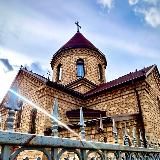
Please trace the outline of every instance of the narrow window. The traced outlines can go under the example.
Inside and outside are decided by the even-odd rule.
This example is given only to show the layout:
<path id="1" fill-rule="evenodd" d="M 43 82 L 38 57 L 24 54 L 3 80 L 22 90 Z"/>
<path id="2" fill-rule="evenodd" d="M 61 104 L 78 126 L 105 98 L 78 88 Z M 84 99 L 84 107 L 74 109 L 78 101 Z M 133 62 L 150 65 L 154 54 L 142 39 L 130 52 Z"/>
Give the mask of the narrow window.
<path id="1" fill-rule="evenodd" d="M 159 97 L 157 97 L 157 101 L 159 109 L 160 112 L 160 101 Z"/>
<path id="2" fill-rule="evenodd" d="M 62 79 L 62 65 L 60 63 L 57 67 L 57 81 L 61 81 Z"/>
<path id="3" fill-rule="evenodd" d="M 19 101 L 18 104 L 18 108 L 21 109 L 17 111 L 16 118 L 16 128 L 20 128 L 22 115 L 23 105 L 23 101 Z"/>
<path id="4" fill-rule="evenodd" d="M 84 77 L 85 73 L 84 68 L 84 63 L 83 59 L 78 59 L 77 62 L 77 77 L 81 78 Z"/>
<path id="5" fill-rule="evenodd" d="M 38 109 L 34 108 L 31 110 L 30 119 L 30 128 L 29 133 L 34 134 L 36 133 L 36 120 L 37 114 L 37 110 Z"/>
<path id="6" fill-rule="evenodd" d="M 22 107 L 18 112 L 17 110 L 16 119 L 16 128 L 20 128 L 21 121 L 22 113 Z"/>
<path id="7" fill-rule="evenodd" d="M 98 64 L 98 68 L 99 76 L 99 80 L 103 80 L 103 78 L 102 65 L 100 64 Z"/>

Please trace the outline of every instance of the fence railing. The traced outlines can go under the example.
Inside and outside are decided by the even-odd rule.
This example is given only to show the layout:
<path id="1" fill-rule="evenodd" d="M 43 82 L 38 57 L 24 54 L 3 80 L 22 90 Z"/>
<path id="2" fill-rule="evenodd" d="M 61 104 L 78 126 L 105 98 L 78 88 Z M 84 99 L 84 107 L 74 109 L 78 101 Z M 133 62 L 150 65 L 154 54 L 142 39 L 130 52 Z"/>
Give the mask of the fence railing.
<path id="1" fill-rule="evenodd" d="M 79 140 L 75 140 L 67 138 L 62 138 L 58 137 L 58 128 L 59 124 L 64 125 L 59 121 L 58 108 L 58 103 L 56 99 L 54 103 L 52 115 L 49 116 L 52 120 L 52 136 L 44 136 L 40 135 L 32 134 L 19 133 L 14 131 L 14 127 L 15 107 L 17 110 L 16 96 L 14 95 L 6 105 L 9 110 L 8 112 L 7 125 L 7 131 L 0 131 L 1 160 L 11 160 L 22 159 L 27 160 L 31 159 L 33 160 L 31 156 L 29 151 L 36 151 L 31 153 L 36 153 L 37 151 L 41 152 L 43 156 L 39 156 L 34 159 L 41 160 L 41 159 L 52 160 L 58 160 L 62 159 L 67 160 L 84 160 L 88 159 L 93 160 L 122 160 L 120 159 L 127 160 L 160 160 L 160 150 L 156 145 L 154 148 L 148 145 L 147 144 L 148 148 L 144 148 L 144 141 L 140 132 L 139 140 L 141 145 L 138 147 L 136 138 L 135 134 L 135 130 L 133 127 L 132 146 L 129 146 L 129 137 L 126 128 L 124 134 L 124 145 L 118 144 L 118 135 L 115 123 L 113 118 L 113 130 L 114 144 L 110 144 L 102 142 L 88 141 L 85 140 L 85 125 L 84 121 L 82 107 L 80 110 L 80 133 Z M 28 155 L 24 154 L 22 158 L 18 158 L 23 151 L 28 151 Z M 100 129 L 103 130 L 103 128 L 100 117 Z M 66 129 L 69 129 L 65 124 Z M 11 107 L 14 106 L 14 108 Z"/>
<path id="2" fill-rule="evenodd" d="M 25 150 L 32 150 L 39 151 L 43 152 L 46 157 L 47 160 L 54 160 L 52 159 L 58 160 L 62 158 L 66 160 L 70 160 L 69 159 L 73 160 L 77 159 L 81 160 L 92 159 L 99 159 L 103 160 L 112 159 L 121 160 L 119 159 L 132 160 L 150 160 L 148 159 L 155 160 L 160 160 L 160 150 L 158 149 L 152 148 L 132 147 L 124 145 L 103 143 L 101 142 L 97 142 L 81 140 L 75 140 L 50 136 L 44 136 L 29 134 L 10 132 L 0 131 L 0 144 L 2 148 L 1 149 L 1 159 L 4 160 L 15 160 L 18 155 Z M 30 155 L 27 156 L 23 159 L 27 159 Z M 40 160 L 42 158 L 40 157 L 36 157 Z"/>

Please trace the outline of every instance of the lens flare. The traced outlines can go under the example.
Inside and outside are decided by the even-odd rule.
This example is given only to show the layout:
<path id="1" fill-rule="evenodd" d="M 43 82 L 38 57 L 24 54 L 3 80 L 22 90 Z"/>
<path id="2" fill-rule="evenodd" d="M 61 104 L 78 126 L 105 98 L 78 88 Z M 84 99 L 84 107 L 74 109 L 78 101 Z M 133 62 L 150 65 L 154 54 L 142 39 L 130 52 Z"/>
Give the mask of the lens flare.
<path id="1" fill-rule="evenodd" d="M 62 126 L 72 133 L 79 138 L 80 141 L 81 139 L 81 138 L 78 133 L 77 133 L 69 127 L 64 123 L 60 121 L 47 112 L 46 110 L 37 105 L 31 101 L 29 100 L 25 97 L 19 94 L 13 90 L 11 89 L 9 89 L 9 91 L 18 97 L 22 100 L 29 104 L 30 105 L 34 108 L 35 108 L 44 114 L 52 119 L 58 123 L 58 125 L 61 125 Z M 98 151 L 100 150 L 98 150 L 96 145 L 92 144 L 92 141 L 85 141 L 87 144 L 91 146 Z"/>
<path id="2" fill-rule="evenodd" d="M 80 138 L 79 134 L 78 134 L 65 124 L 54 117 L 50 114 L 44 109 L 37 105 L 31 101 L 29 100 L 25 97 L 19 94 L 13 90 L 11 89 L 9 89 L 10 92 L 14 94 L 22 100 L 26 102 L 27 103 L 41 112 L 52 119 L 56 122 L 58 123 L 58 125 L 62 126 L 71 132 L 76 136 Z"/>

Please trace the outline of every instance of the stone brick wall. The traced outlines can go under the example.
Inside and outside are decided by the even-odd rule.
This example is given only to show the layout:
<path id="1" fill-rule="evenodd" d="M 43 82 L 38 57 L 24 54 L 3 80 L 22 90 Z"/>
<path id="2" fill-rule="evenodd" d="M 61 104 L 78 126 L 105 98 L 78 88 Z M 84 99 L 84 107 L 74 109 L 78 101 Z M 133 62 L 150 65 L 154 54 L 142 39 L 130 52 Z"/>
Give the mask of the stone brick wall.
<path id="1" fill-rule="evenodd" d="M 123 144 L 123 138 L 125 125 L 126 123 L 127 130 L 130 137 L 130 140 L 132 140 L 132 131 L 134 126 L 136 128 L 137 138 L 138 141 L 139 137 L 139 131 L 141 128 L 142 124 L 137 117 L 139 117 L 139 110 L 137 102 L 137 99 L 135 94 L 134 87 L 133 85 L 127 85 L 123 87 L 120 87 L 111 91 L 107 91 L 100 94 L 97 94 L 97 96 L 92 97 L 85 101 L 86 107 L 91 108 L 89 109 L 101 110 L 106 111 L 106 115 L 109 116 L 113 117 L 115 119 L 118 130 L 119 137 L 119 143 Z M 107 138 L 109 142 L 113 143 L 112 127 L 112 124 L 110 124 L 110 127 L 106 127 L 106 132 Z M 140 82 L 136 84 L 138 89 L 142 92 L 143 84 L 144 83 Z M 131 115 L 137 115 L 136 117 Z"/>
<path id="2" fill-rule="evenodd" d="M 39 91 L 39 92 L 43 92 L 43 96 L 44 100 L 43 101 L 43 105 L 48 113 L 51 113 L 53 108 L 54 99 L 57 98 L 59 107 L 59 111 L 60 119 L 61 121 L 67 124 L 69 121 L 66 116 L 66 111 L 75 110 L 73 109 L 78 109 L 83 105 L 83 101 L 78 98 L 72 96 L 64 92 L 53 88 L 45 87 L 40 90 Z M 51 122 L 50 118 L 46 116 L 44 126 L 44 128 L 50 127 L 51 126 Z"/>
<path id="3" fill-rule="evenodd" d="M 127 86 L 116 89 L 111 91 L 107 91 L 97 95 L 97 96 L 92 97 L 86 100 L 86 102 L 85 102 L 87 107 L 93 109 L 97 109 L 101 110 L 106 111 L 106 115 L 108 116 L 126 114 L 131 114 L 138 113 L 139 111 L 137 106 L 137 102 L 134 90 L 132 85 L 128 86 Z"/>
<path id="4" fill-rule="evenodd" d="M 160 90 L 159 86 L 160 82 L 159 78 L 155 71 L 154 71 L 147 77 L 146 82 L 147 82 L 146 85 L 145 90 L 142 92 L 141 97 L 141 104 L 143 113 L 144 121 L 146 136 L 149 141 L 149 143 L 160 144 L 160 108 L 157 97 L 160 97 Z"/>
<path id="5" fill-rule="evenodd" d="M 84 60 L 85 74 L 85 78 L 96 84 L 101 84 L 99 83 L 105 82 L 105 62 L 103 58 L 95 51 L 88 49 L 72 49 L 64 51 L 54 60 L 54 62 L 52 67 L 53 69 L 53 81 L 57 81 L 57 66 L 60 64 L 62 64 L 62 80 L 58 82 L 65 85 L 77 79 L 76 64 L 76 63 L 78 59 L 82 59 Z M 101 64 L 102 66 L 103 79 L 101 82 L 99 79 L 99 75 L 98 64 Z"/>
<path id="6" fill-rule="evenodd" d="M 142 123 L 138 117 L 132 115 L 139 115 L 139 108 L 135 91 L 135 87 L 139 95 L 140 105 L 142 110 L 142 114 L 143 118 L 146 135 L 150 143 L 160 143 L 160 107 L 156 97 L 160 97 L 159 78 L 154 70 L 144 81 L 139 81 L 133 85 L 134 84 L 128 84 L 119 88 L 106 91 L 93 96 L 85 100 L 77 98 L 77 97 L 65 92 L 65 91 L 57 89 L 51 87 L 47 87 L 45 83 L 43 83 L 35 77 L 28 74 L 24 72 L 21 72 L 16 81 L 19 86 L 19 90 L 20 94 L 38 106 L 45 110 L 38 112 L 36 120 L 36 133 L 42 134 L 47 127 L 51 127 L 51 120 L 48 116 L 44 114 L 44 111 L 50 114 L 52 110 L 53 106 L 54 99 L 57 98 L 58 100 L 59 108 L 60 120 L 66 124 L 70 123 L 66 116 L 66 111 L 78 109 L 82 106 L 91 109 L 106 111 L 106 115 L 114 118 L 115 119 L 119 137 L 119 143 L 123 144 L 123 139 L 125 124 L 131 141 L 132 139 L 132 131 L 133 127 L 136 127 L 137 139 L 139 139 L 139 130 L 142 129 Z M 107 137 L 107 142 L 113 143 L 112 127 L 112 123 L 104 124 L 104 134 L 99 134 L 97 130 L 98 123 L 94 126 L 90 127 L 86 127 L 86 139 L 90 140 L 91 139 L 97 141 L 104 141 L 104 137 Z M 22 118 L 21 123 L 19 128 L 16 128 L 16 131 L 25 132 L 29 132 L 30 116 L 32 106 L 25 102 L 23 106 L 23 109 L 21 117 Z M 74 134 L 68 131 L 64 131 L 60 133 L 60 137 L 68 137 L 77 138 Z M 7 111 L 3 110 L 4 114 L 2 128 L 4 128 L 4 124 L 6 120 L 6 115 Z M 77 128 L 75 131 L 78 133 L 81 131 Z M 33 151 L 33 153 L 33 158 L 35 155 Z"/>
<path id="7" fill-rule="evenodd" d="M 70 87 L 70 88 L 83 94 L 86 93 L 92 89 L 94 87 L 90 88 L 92 87 L 85 84 L 81 83 L 74 86 L 75 87 Z"/>
<path id="8" fill-rule="evenodd" d="M 22 79 L 20 84 L 19 85 L 19 90 L 20 94 L 26 98 L 29 101 L 33 103 L 37 106 L 39 106 L 43 108 L 43 105 L 41 99 L 40 100 L 37 93 L 36 93 L 38 89 L 44 85 L 44 84 L 36 78 L 30 75 L 23 72 L 23 74 L 21 78 Z M 17 128 L 16 131 L 27 132 L 29 131 L 30 124 L 31 122 L 30 118 L 31 110 L 34 106 L 31 106 L 29 103 L 25 102 L 24 101 L 23 108 L 23 109 L 21 117 L 21 121 L 20 128 Z M 40 111 L 37 112 L 36 125 L 39 127 L 36 129 L 36 133 L 40 134 L 44 133 L 43 132 L 45 117 Z"/>

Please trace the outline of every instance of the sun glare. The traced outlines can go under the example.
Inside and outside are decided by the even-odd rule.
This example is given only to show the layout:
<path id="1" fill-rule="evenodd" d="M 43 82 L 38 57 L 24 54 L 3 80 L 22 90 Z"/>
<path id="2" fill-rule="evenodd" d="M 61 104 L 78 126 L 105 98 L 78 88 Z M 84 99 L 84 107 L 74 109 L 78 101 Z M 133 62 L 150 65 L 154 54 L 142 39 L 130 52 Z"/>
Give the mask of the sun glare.
<path id="1" fill-rule="evenodd" d="M 16 74 L 16 71 L 5 72 L 5 70 L 4 66 L 0 63 L 0 73 L 1 77 L 0 82 L 1 82 L 0 91 L 0 103 L 2 101 L 10 86 L 13 81 L 14 78 Z"/>

